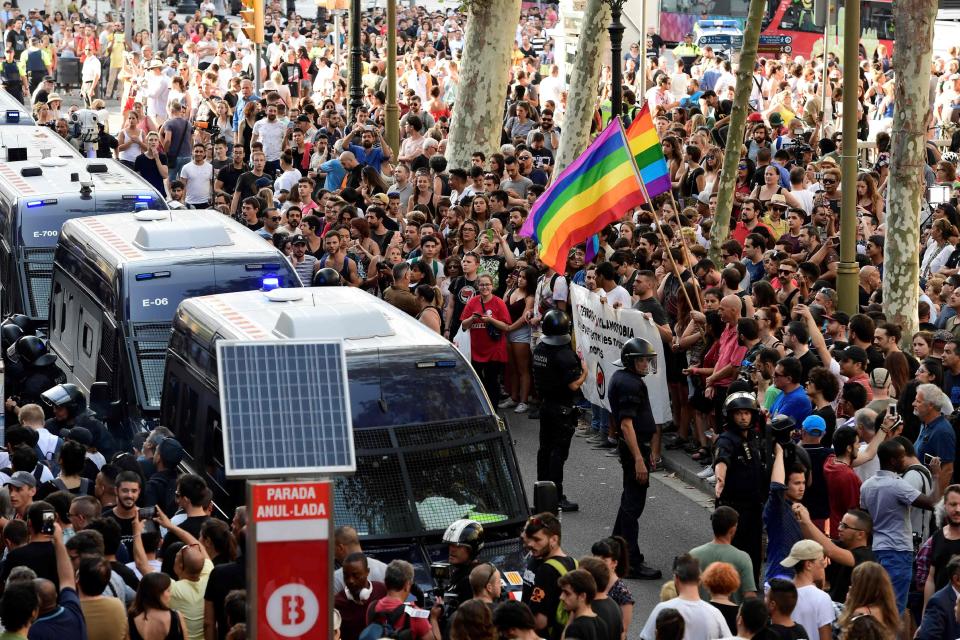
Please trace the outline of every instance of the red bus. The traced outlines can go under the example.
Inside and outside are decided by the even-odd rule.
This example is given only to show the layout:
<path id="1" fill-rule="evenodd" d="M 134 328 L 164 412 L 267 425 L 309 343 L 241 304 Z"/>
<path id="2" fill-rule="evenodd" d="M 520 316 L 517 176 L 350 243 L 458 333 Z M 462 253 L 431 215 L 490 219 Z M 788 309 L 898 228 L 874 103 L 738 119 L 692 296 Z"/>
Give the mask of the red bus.
<path id="1" fill-rule="evenodd" d="M 767 0 L 763 24 L 760 52 L 766 55 L 777 55 L 781 50 L 792 57 L 799 55 L 809 59 L 812 50 L 822 51 L 822 43 L 814 47 L 815 43 L 823 40 L 828 8 L 834 9 L 830 16 L 831 32 L 836 33 L 837 5 L 843 7 L 843 0 Z M 692 32 L 694 23 L 702 19 L 736 19 L 743 26 L 749 7 L 749 0 L 660 0 L 659 34 L 666 42 L 679 42 L 685 33 Z M 884 44 L 891 55 L 893 44 L 893 0 L 861 0 L 861 25 L 863 34 L 875 34 L 879 43 Z"/>

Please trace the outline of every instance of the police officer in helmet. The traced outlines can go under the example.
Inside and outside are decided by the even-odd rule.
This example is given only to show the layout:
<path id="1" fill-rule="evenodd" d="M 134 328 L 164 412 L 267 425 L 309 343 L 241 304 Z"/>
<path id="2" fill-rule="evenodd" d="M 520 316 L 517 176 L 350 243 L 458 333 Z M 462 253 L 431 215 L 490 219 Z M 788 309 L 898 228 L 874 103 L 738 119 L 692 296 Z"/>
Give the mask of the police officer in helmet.
<path id="1" fill-rule="evenodd" d="M 42 394 L 43 402 L 52 409 L 53 417 L 46 421 L 45 428 L 53 434 L 58 435 L 64 429 L 79 427 L 85 428 L 91 433 L 93 440 L 93 446 L 101 452 L 108 461 L 115 451 L 112 443 L 112 439 L 106 427 L 87 407 L 87 402 L 83 393 L 75 384 L 65 383 L 54 386 Z"/>
<path id="2" fill-rule="evenodd" d="M 443 628 L 448 628 L 452 614 L 460 604 L 472 598 L 473 592 L 469 580 L 470 573 L 479 563 L 477 557 L 484 544 L 484 529 L 478 521 L 467 519 L 459 519 L 450 524 L 444 533 L 443 542 L 448 544 L 448 559 L 450 571 L 450 580 L 443 595 L 455 594 L 455 598 L 451 600 L 444 599 L 444 615 Z"/>
<path id="3" fill-rule="evenodd" d="M 576 427 L 577 413 L 574 406 L 577 393 L 587 375 L 586 364 L 580 360 L 571 346 L 570 321 L 564 310 L 555 309 L 545 313 L 541 324 L 543 336 L 533 351 L 533 377 L 537 392 L 541 399 L 539 446 L 537 456 L 537 480 L 551 480 L 556 486 L 560 501 L 560 508 L 565 511 L 578 511 L 578 504 L 569 501 L 563 491 L 563 470 Z"/>
<path id="4" fill-rule="evenodd" d="M 46 341 L 33 335 L 23 335 L 6 351 L 6 364 L 10 365 L 6 373 L 6 410 L 15 414 L 19 407 L 27 404 L 41 404 L 41 393 L 65 380 L 65 375 L 56 365 L 57 356 L 50 352 Z"/>
<path id="5" fill-rule="evenodd" d="M 636 579 L 661 579 L 661 571 L 647 566 L 639 547 L 639 520 L 644 510 L 649 480 L 649 466 L 652 462 L 651 440 L 656 431 L 656 427 L 647 388 L 642 377 L 657 373 L 657 353 L 652 344 L 643 338 L 632 338 L 622 347 L 620 360 L 613 364 L 623 368 L 615 372 L 611 379 L 608 395 L 613 417 L 620 430 L 619 455 L 623 473 L 623 488 L 620 505 L 612 535 L 620 535 L 627 541 L 630 557 L 630 572 L 626 577 Z"/>
<path id="6" fill-rule="evenodd" d="M 764 440 L 765 421 L 755 395 L 748 390 L 736 391 L 731 386 L 732 393 L 727 397 L 723 406 L 725 429 L 719 436 L 715 446 L 714 465 L 717 481 L 715 490 L 718 506 L 729 506 L 739 513 L 738 527 L 732 542 L 735 547 L 749 554 L 754 565 L 754 582 L 758 581 L 762 559 L 762 514 L 769 490 L 770 474 L 769 461 Z"/>
<path id="7" fill-rule="evenodd" d="M 319 270 L 313 277 L 312 285 L 315 287 L 336 286 L 341 286 L 342 284 L 341 274 L 334 269 L 329 267 L 326 267 Z"/>

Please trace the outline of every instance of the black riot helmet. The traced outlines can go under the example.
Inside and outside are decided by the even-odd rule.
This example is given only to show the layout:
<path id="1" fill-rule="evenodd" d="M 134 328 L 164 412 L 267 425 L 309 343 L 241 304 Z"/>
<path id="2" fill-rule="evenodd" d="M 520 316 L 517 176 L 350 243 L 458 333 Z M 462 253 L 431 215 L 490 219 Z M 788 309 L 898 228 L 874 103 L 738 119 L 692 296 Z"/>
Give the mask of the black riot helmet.
<path id="1" fill-rule="evenodd" d="M 314 275 L 312 283 L 313 287 L 336 286 L 342 286 L 342 279 L 340 274 L 333 268 L 326 267 L 326 268 L 321 269 Z"/>
<path id="2" fill-rule="evenodd" d="M 770 427 L 775 441 L 780 444 L 784 445 L 792 440 L 792 434 L 796 427 L 795 421 L 790 417 L 784 414 L 779 414 L 772 419 L 770 423 Z"/>
<path id="3" fill-rule="evenodd" d="M 475 559 L 477 555 L 484 545 L 484 531 L 482 526 L 478 521 L 467 519 L 460 519 L 453 522 L 446 530 L 443 536 L 443 542 L 449 544 L 460 546 L 469 547 L 471 554 L 471 559 Z"/>
<path id="4" fill-rule="evenodd" d="M 18 326 L 25 334 L 33 334 L 30 318 L 23 314 L 12 314 L 4 319 L 1 326 L 11 325 L 10 324 Z"/>
<path id="5" fill-rule="evenodd" d="M 2 349 L 5 352 L 19 340 L 19 339 L 25 335 L 23 329 L 17 325 L 12 323 L 5 323 L 0 326 L 0 340 L 2 340 Z"/>
<path id="6" fill-rule="evenodd" d="M 642 358 L 648 361 L 648 368 L 640 375 L 655 374 L 657 370 L 657 352 L 648 340 L 635 337 L 626 342 L 621 350 L 621 358 L 613 364 L 616 366 L 622 367 L 630 371 L 635 371 L 634 367 L 634 363 Z"/>
<path id="7" fill-rule="evenodd" d="M 41 397 L 48 406 L 55 408 L 61 407 L 66 409 L 72 419 L 86 411 L 86 399 L 82 391 L 75 384 L 65 383 L 51 388 L 41 394 Z"/>
<path id="8" fill-rule="evenodd" d="M 17 340 L 15 344 L 8 353 L 20 362 L 25 366 L 31 366 L 42 367 L 51 365 L 57 360 L 56 356 L 50 352 L 46 341 L 38 337 L 31 335 L 25 335 Z"/>
<path id="9" fill-rule="evenodd" d="M 565 312 L 558 309 L 547 311 L 542 320 L 542 341 L 547 344 L 552 345 L 562 345 L 569 344 L 571 340 L 570 333 L 571 326 L 569 318 Z"/>

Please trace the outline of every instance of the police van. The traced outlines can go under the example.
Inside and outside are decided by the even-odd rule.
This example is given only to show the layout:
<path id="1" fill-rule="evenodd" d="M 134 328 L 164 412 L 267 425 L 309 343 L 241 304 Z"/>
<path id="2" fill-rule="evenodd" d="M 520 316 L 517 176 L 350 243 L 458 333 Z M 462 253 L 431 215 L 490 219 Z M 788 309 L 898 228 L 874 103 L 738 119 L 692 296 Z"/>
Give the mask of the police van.
<path id="1" fill-rule="evenodd" d="M 53 255 L 62 226 L 68 220 L 82 216 L 133 211 L 138 208 L 164 210 L 168 208 L 164 199 L 151 185 L 118 161 L 107 159 L 85 159 L 77 155 L 71 158 L 63 147 L 43 157 L 34 157 L 45 153 L 42 147 L 28 148 L 26 159 L 19 151 L 11 156 L 9 146 L 5 153 L 0 150 L 0 297 L 3 313 L 21 313 L 27 315 L 39 328 L 46 324 L 50 298 Z M 43 127 L 37 127 L 36 131 L 46 131 L 45 137 L 58 135 Z M 11 129 L 0 129 L 0 136 L 6 137 Z"/>
<path id="2" fill-rule="evenodd" d="M 31 112 L 25 105 L 4 89 L 0 89 L 0 127 L 7 125 L 36 126 L 36 122 Z"/>
<path id="3" fill-rule="evenodd" d="M 159 412 L 164 359 L 174 314 L 181 301 L 187 297 L 279 286 L 301 287 L 299 279 L 286 258 L 262 237 L 217 211 L 190 210 L 146 211 L 78 218 L 64 223 L 53 260 L 52 290 L 48 329 L 49 346 L 58 357 L 58 366 L 89 396 L 95 382 L 107 398 L 93 398 L 98 403 L 113 407 L 108 421 L 122 433 L 134 432 L 156 420 Z"/>
<path id="4" fill-rule="evenodd" d="M 503 567 L 519 568 L 523 549 L 518 536 L 529 512 L 510 433 L 497 416 L 473 368 L 448 341 L 393 306 L 358 289 L 344 286 L 217 295 L 186 299 L 177 311 L 165 365 L 160 423 L 174 431 L 188 455 L 187 464 L 213 487 L 218 503 L 243 503 L 243 483 L 225 480 L 216 344 L 217 340 L 300 340 L 343 339 L 356 454 L 356 474 L 334 480 L 335 524 L 353 526 L 361 536 L 364 549 L 384 560 L 403 558 L 417 566 L 418 584 L 430 586 L 429 564 L 447 560 L 447 547 L 441 541 L 444 529 L 458 518 L 471 518 L 483 523 L 487 542 L 481 556 Z"/>

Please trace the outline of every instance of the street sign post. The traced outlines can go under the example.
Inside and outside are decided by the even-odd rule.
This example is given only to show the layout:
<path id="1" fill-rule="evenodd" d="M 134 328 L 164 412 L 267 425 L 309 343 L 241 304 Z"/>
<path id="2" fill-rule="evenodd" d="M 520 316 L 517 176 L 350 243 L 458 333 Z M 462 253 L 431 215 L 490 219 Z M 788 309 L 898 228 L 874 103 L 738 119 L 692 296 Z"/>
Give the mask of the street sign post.
<path id="1" fill-rule="evenodd" d="M 261 482 L 249 481 L 248 486 L 248 502 L 253 544 L 247 560 L 256 611 L 252 637 L 256 640 L 285 640 L 292 638 L 307 640 L 331 640 L 332 636 L 333 508 L 330 482 L 320 481 L 294 482 Z"/>

